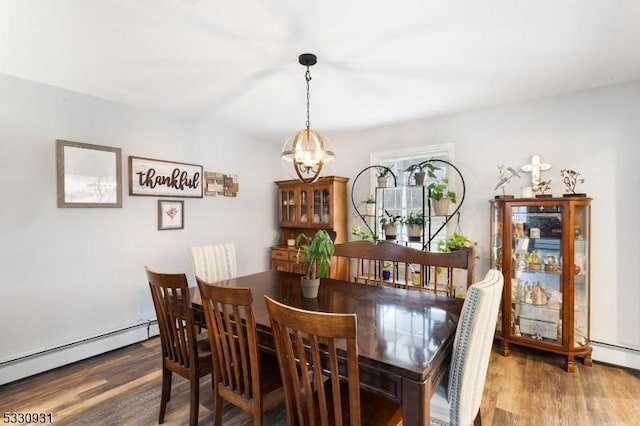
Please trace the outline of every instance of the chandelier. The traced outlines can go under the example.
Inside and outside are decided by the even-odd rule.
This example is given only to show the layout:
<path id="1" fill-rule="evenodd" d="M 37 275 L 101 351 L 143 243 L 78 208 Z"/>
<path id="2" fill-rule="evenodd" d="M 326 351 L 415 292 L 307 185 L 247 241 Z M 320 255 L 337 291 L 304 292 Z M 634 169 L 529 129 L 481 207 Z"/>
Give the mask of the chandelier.
<path id="1" fill-rule="evenodd" d="M 307 68 L 305 75 L 306 85 L 306 128 L 300 131 L 291 137 L 285 142 L 281 155 L 282 160 L 293 163 L 293 166 L 298 177 L 303 183 L 312 183 L 317 181 L 324 164 L 335 158 L 335 153 L 329 149 L 330 143 L 329 139 L 320 133 L 310 128 L 310 115 L 309 111 L 310 105 L 310 86 L 311 76 L 309 68 L 317 63 L 317 59 L 315 55 L 310 53 L 304 53 L 299 56 L 299 63 Z"/>

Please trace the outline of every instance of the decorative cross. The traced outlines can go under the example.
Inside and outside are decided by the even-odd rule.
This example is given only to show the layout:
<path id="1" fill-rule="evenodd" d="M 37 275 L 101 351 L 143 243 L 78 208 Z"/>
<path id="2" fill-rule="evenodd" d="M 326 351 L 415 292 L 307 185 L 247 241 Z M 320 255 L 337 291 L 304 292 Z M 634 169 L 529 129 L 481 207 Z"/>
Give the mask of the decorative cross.
<path id="1" fill-rule="evenodd" d="M 532 187 L 536 188 L 540 185 L 541 181 L 541 177 L 540 172 L 548 170 L 551 168 L 551 165 L 547 163 L 540 163 L 541 159 L 540 155 L 532 155 L 532 160 L 531 164 L 521 166 L 521 170 L 525 172 L 530 172 L 532 179 Z"/>

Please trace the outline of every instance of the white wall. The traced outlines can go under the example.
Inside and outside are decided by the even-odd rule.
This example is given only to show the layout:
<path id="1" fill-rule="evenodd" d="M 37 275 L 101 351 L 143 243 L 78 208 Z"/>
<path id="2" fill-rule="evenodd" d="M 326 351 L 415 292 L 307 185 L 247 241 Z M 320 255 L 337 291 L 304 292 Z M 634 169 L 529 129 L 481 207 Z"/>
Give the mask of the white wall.
<path id="1" fill-rule="evenodd" d="M 242 275 L 268 268 L 268 247 L 277 239 L 273 180 L 285 178 L 278 158 L 279 142 L 250 139 L 216 127 L 134 109 L 126 106 L 6 76 L 0 75 L 0 242 L 2 289 L 0 296 L 0 385 L 3 381 L 1 362 L 131 325 L 154 316 L 142 266 L 146 264 L 158 270 L 191 272 L 187 249 L 190 245 L 228 241 L 237 243 L 239 271 Z M 480 262 L 477 275 L 486 272 L 489 235 L 489 199 L 493 197 L 498 163 L 521 166 L 537 153 L 554 168 L 542 176 L 552 179 L 553 194 L 561 195 L 559 169 L 567 167 L 579 170 L 588 179 L 582 188 L 593 198 L 592 247 L 592 339 L 616 345 L 640 349 L 640 294 L 635 245 L 640 240 L 638 178 L 640 130 L 640 81 L 536 101 L 342 134 L 331 134 L 338 157 L 326 173 L 353 177 L 368 164 L 370 152 L 450 142 L 455 145 L 455 162 L 465 176 L 468 190 L 462 217 L 462 230 L 480 242 Z M 56 199 L 55 142 L 57 138 L 123 148 L 123 165 L 128 155 L 204 164 L 205 170 L 238 173 L 240 190 L 237 198 L 213 197 L 185 200 L 185 230 L 157 232 L 157 198 L 127 196 L 127 172 L 123 171 L 123 209 L 58 209 Z M 526 179 L 512 183 L 508 189 L 516 193 Z M 71 359 L 64 354 L 54 361 L 59 365 Z"/>
<path id="2" fill-rule="evenodd" d="M 640 240 L 640 206 L 638 165 L 640 161 L 640 80 L 635 82 L 512 105 L 486 109 L 425 120 L 420 120 L 332 136 L 337 154 L 336 173 L 353 177 L 368 164 L 368 153 L 415 146 L 451 143 L 455 145 L 455 164 L 462 170 L 467 186 L 467 198 L 462 209 L 462 231 L 479 242 L 481 260 L 476 275 L 484 274 L 488 267 L 489 227 L 489 199 L 496 195 L 493 189 L 498 179 L 497 163 L 519 167 L 530 162 L 532 154 L 540 154 L 543 161 L 552 164 L 552 170 L 543 173 L 543 179 L 552 179 L 552 193 L 559 197 L 564 191 L 560 176 L 560 169 L 570 168 L 580 171 L 587 179 L 580 189 L 592 196 L 592 248 L 591 267 L 592 290 L 591 333 L 594 341 L 640 350 L 640 286 L 636 246 Z M 520 188 L 530 182 L 529 176 L 514 181 L 506 188 L 512 193 L 519 194 Z"/>
<path id="3" fill-rule="evenodd" d="M 213 127 L 142 111 L 119 104 L 11 77 L 0 75 L 0 200 L 0 258 L 2 281 L 0 296 L 0 362 L 128 326 L 155 316 L 143 268 L 145 264 L 159 271 L 187 272 L 191 283 L 191 266 L 187 249 L 191 245 L 221 242 L 236 242 L 239 273 L 246 274 L 266 269 L 269 264 L 268 247 L 276 241 L 274 181 L 282 171 L 276 147 Z M 157 231 L 157 198 L 128 196 L 127 159 L 129 155 L 201 164 L 205 170 L 238 174 L 240 189 L 237 197 L 206 197 L 202 199 L 185 199 L 185 230 Z M 57 208 L 55 138 L 123 148 L 123 209 Z"/>

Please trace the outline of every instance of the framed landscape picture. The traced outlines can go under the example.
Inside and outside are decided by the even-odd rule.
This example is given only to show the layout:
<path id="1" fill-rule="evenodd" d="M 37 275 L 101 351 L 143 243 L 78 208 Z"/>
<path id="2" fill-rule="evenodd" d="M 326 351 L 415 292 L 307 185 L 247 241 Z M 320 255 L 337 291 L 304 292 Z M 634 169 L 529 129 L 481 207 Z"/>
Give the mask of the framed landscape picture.
<path id="1" fill-rule="evenodd" d="M 121 149 L 106 146 L 62 140 L 56 140 L 57 178 L 57 189 L 58 207 L 98 208 L 103 207 L 122 208 L 121 168 Z"/>

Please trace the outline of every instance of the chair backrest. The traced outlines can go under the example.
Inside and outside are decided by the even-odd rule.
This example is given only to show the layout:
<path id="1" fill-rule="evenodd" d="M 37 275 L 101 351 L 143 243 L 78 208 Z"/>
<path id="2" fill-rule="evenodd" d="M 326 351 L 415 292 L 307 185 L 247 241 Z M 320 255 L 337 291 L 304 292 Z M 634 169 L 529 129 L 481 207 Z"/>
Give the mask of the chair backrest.
<path id="1" fill-rule="evenodd" d="M 475 253 L 473 249 L 448 252 L 432 252 L 416 249 L 389 241 L 382 241 L 374 242 L 366 240 L 360 240 L 335 245 L 335 256 L 349 258 L 347 262 L 337 263 L 341 265 L 346 265 L 348 272 L 339 271 L 342 275 L 355 282 L 377 285 L 388 285 L 421 291 L 430 289 L 434 292 L 445 292 L 453 297 L 454 283 L 454 270 L 463 270 L 466 274 L 466 287 L 470 286 L 474 281 Z M 385 262 L 392 263 L 391 278 L 384 280 L 382 272 Z M 446 276 L 445 282 L 438 284 L 438 276 Z"/>
<path id="2" fill-rule="evenodd" d="M 468 289 L 456 331 L 449 377 L 448 397 L 450 408 L 450 416 L 451 424 L 471 424 L 476 416 L 480 407 L 496 324 L 497 315 L 501 299 L 504 280 L 502 273 L 494 269 L 490 269 L 483 280 L 474 284 Z"/>
<path id="3" fill-rule="evenodd" d="M 186 275 L 182 273 L 171 274 L 154 272 L 145 266 L 146 273 L 156 313 L 160 334 L 163 357 L 173 370 L 184 377 L 190 377 L 189 369 L 197 364 L 197 342 L 196 327 L 193 312 L 191 308 L 190 294 Z"/>
<path id="4" fill-rule="evenodd" d="M 306 311 L 285 305 L 265 296 L 266 305 L 271 321 L 276 350 L 284 387 L 287 413 L 287 424 L 323 425 L 330 424 L 341 424 L 343 416 L 349 415 L 351 425 L 359 425 L 361 420 L 357 342 L 356 333 L 356 315 Z M 340 376 L 344 377 L 346 372 L 347 377 L 349 401 L 341 401 Z M 345 356 L 344 349 L 346 348 L 347 369 L 343 371 L 338 370 L 338 353 L 341 347 L 341 356 Z M 323 367 L 330 372 L 330 391 L 326 392 L 322 381 Z M 297 373 L 302 368 L 302 374 Z"/>
<path id="5" fill-rule="evenodd" d="M 223 287 L 211 285 L 203 281 L 200 277 L 196 277 L 202 301 L 213 355 L 214 378 L 218 387 L 223 385 L 226 389 L 225 397 L 231 394 L 235 394 L 246 400 L 250 400 L 260 394 L 259 359 L 255 319 L 251 289 L 247 288 Z"/>
<path id="6" fill-rule="evenodd" d="M 225 243 L 223 244 L 201 246 L 194 246 L 190 248 L 190 255 L 192 262 L 194 276 L 199 277 L 208 283 L 212 283 L 237 277 L 237 267 L 235 243 Z"/>

